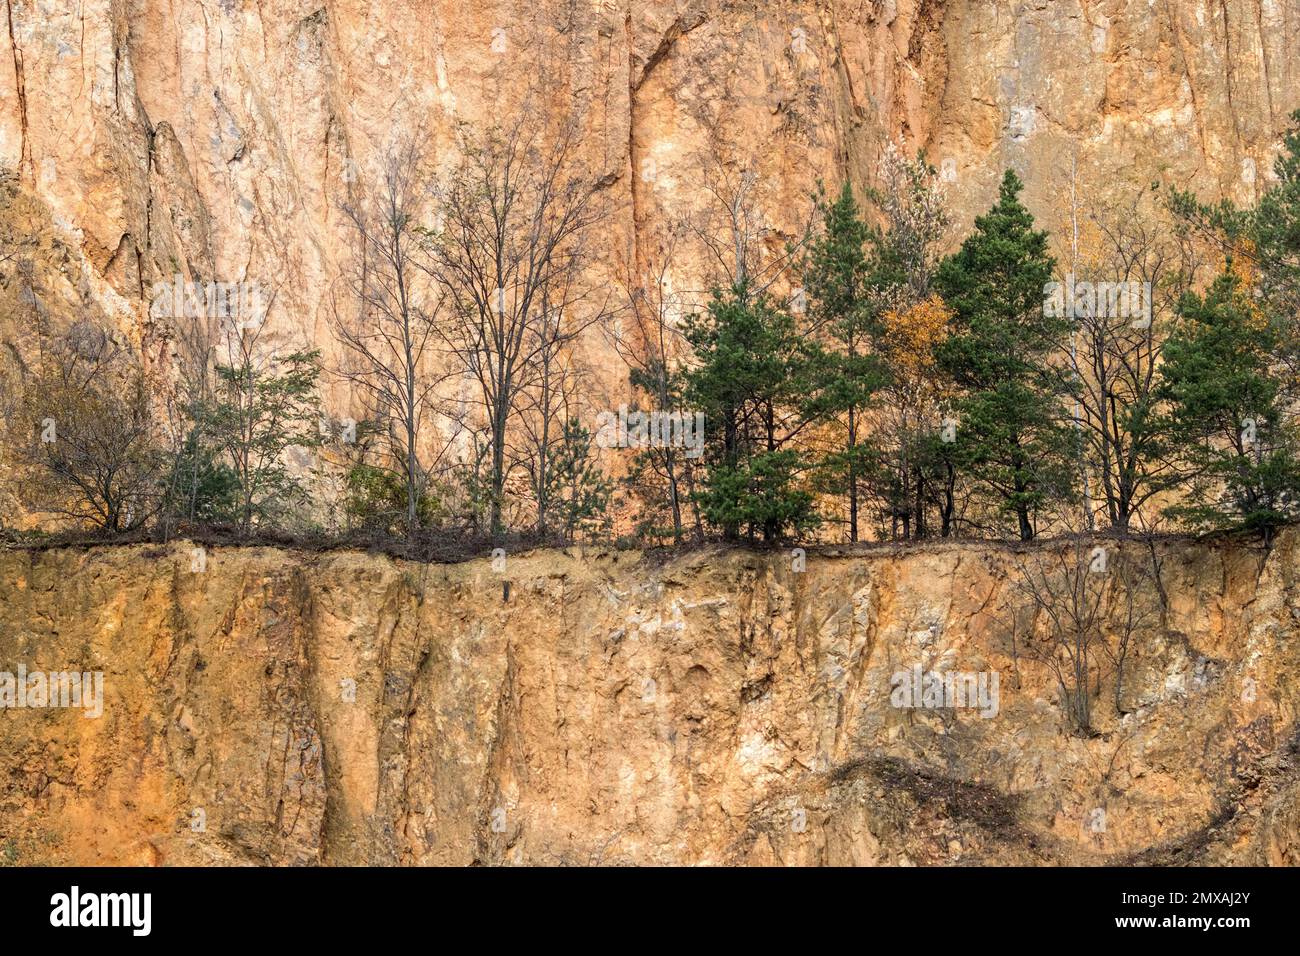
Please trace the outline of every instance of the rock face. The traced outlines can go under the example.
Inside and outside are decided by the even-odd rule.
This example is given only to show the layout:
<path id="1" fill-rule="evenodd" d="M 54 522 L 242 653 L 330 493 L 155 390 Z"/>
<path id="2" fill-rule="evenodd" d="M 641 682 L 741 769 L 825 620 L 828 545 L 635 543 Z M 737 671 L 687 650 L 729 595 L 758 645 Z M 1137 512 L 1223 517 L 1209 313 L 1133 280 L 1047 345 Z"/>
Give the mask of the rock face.
<path id="1" fill-rule="evenodd" d="M 784 556 L 708 551 L 661 564 L 628 553 L 512 555 L 501 573 L 485 562 L 431 568 L 360 555 L 217 549 L 196 573 L 187 547 L 0 553 L 0 667 L 105 672 L 105 714 L 94 720 L 68 710 L 0 709 L 0 863 L 991 862 L 1297 862 L 1300 855 L 1297 749 L 1296 535 L 1285 535 L 1267 559 L 1238 545 L 1164 544 L 1162 623 L 1135 646 L 1123 718 L 1099 691 L 1096 737 L 1071 735 L 1052 676 L 1013 655 L 999 617 L 1010 602 L 1015 553 L 980 544 L 810 557 L 803 574 Z M 398 137 L 422 129 L 438 158 L 448 156 L 459 122 L 483 127 L 520 111 L 574 117 L 582 130 L 581 160 L 610 200 L 597 280 L 641 274 L 666 255 L 669 229 L 706 208 L 700 157 L 755 170 L 774 249 L 798 231 L 816 179 L 870 182 L 887 142 L 925 151 L 948 181 L 959 234 L 990 201 L 1003 167 L 1021 172 L 1030 209 L 1053 229 L 1072 175 L 1081 190 L 1140 189 L 1156 181 L 1247 201 L 1264 188 L 1286 114 L 1300 106 L 1300 0 L 1050 0 L 759 0 L 451 3 L 447 0 L 5 0 L 0 22 L 0 260 L 0 349 L 0 378 L 31 354 L 33 321 L 84 318 L 115 328 L 160 366 L 171 362 L 171 332 L 148 317 L 155 282 L 255 282 L 274 291 L 268 341 L 331 347 L 327 314 L 350 246 L 338 205 L 365 185 Z M 891 675 L 914 666 L 1001 674 L 998 715 L 891 707 Z M 710 260 L 688 237 L 675 250 L 668 283 L 678 293 L 703 288 Z M 345 415 L 347 396 L 330 395 L 328 411 Z"/>
<path id="2" fill-rule="evenodd" d="M 338 205 L 372 177 L 384 152 L 399 136 L 422 129 L 437 156 L 448 153 L 457 123 L 486 126 L 514 115 L 572 114 L 583 131 L 581 160 L 611 199 L 603 270 L 628 260 L 635 275 L 664 255 L 666 230 L 706 204 L 696 160 L 702 153 L 756 171 L 776 247 L 801 224 L 816 179 L 871 181 L 884 143 L 925 150 L 949 180 L 960 233 L 991 200 L 1003 167 L 1021 172 L 1032 210 L 1051 225 L 1073 169 L 1082 186 L 1141 188 L 1156 180 L 1247 201 L 1264 186 L 1286 114 L 1300 105 L 1300 0 L 1192 0 L 1188 2 L 1040 0 L 904 0 L 734 3 L 729 0 L 609 0 L 465 3 L 442 0 L 89 0 L 5 0 L 0 78 L 0 233 L 15 236 L 35 268 L 41 310 L 113 324 L 165 362 L 168 336 L 145 316 L 150 289 L 159 280 L 257 282 L 275 293 L 270 322 L 277 337 L 330 347 L 325 320 L 348 245 Z M 703 249 L 684 241 L 667 274 L 675 291 L 700 290 L 709 263 Z M 18 284 L 7 280 L 0 292 L 0 316 L 14 314 Z M 0 317 L 0 338 L 18 348 L 27 329 Z"/>
<path id="3" fill-rule="evenodd" d="M 1121 716 L 1110 670 L 1093 690 L 1095 732 L 1072 733 L 1052 674 L 1011 642 L 1005 624 L 1020 566 L 1065 545 L 1021 549 L 972 543 L 808 554 L 802 573 L 788 552 L 702 551 L 664 561 L 629 552 L 539 552 L 447 566 L 408 564 L 375 555 L 216 548 L 194 555 L 189 544 L 0 553 L 0 670 L 104 672 L 103 716 L 92 720 L 76 709 L 0 708 L 0 861 L 23 864 L 357 864 L 688 863 L 811 864 L 1300 863 L 1300 534 L 1287 531 L 1268 555 L 1239 543 L 1169 540 L 1156 545 L 1161 585 L 1140 590 L 1136 607 L 1153 613 L 1129 650 Z M 895 707 L 895 673 L 913 668 L 1000 675 L 993 709 Z M 1111 563 L 1152 561 L 1145 544 L 1110 542 Z"/>

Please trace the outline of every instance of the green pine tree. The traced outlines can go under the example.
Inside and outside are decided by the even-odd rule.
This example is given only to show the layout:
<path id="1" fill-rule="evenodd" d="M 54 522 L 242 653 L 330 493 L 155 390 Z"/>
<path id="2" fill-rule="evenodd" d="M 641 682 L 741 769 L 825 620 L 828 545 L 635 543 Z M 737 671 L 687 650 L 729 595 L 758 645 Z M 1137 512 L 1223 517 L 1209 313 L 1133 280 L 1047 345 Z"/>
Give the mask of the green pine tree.
<path id="1" fill-rule="evenodd" d="M 1291 127 L 1284 133 L 1281 152 L 1274 163 L 1274 180 L 1254 208 L 1242 209 L 1226 198 L 1215 204 L 1202 203 L 1189 191 L 1173 190 L 1168 203 L 1179 223 L 1218 245 L 1228 257 L 1246 263 L 1254 274 L 1255 291 L 1263 304 L 1288 333 L 1277 343 L 1283 357 L 1293 365 L 1300 365 L 1300 337 L 1295 326 L 1300 317 L 1300 109 L 1291 114 Z"/>
<path id="2" fill-rule="evenodd" d="M 579 530 L 591 535 L 608 529 L 611 523 L 609 511 L 613 490 L 613 483 L 600 468 L 592 452 L 592 437 L 590 431 L 575 419 L 566 419 L 562 439 L 555 451 L 554 463 L 548 475 L 548 496 L 558 528 L 566 542 L 572 542 Z"/>
<path id="3" fill-rule="evenodd" d="M 1294 384 L 1300 376 L 1300 109 L 1283 137 L 1283 149 L 1274 164 L 1274 180 L 1253 208 L 1241 208 L 1227 200 L 1205 205 L 1189 192 L 1174 190 L 1168 202 L 1178 221 L 1224 250 L 1225 270 L 1203 297 L 1187 296 L 1179 306 L 1183 322 L 1166 348 L 1161 394 L 1171 402 L 1171 427 L 1182 440 L 1179 464 L 1191 473 L 1188 500 L 1168 509 L 1202 528 L 1237 527 L 1259 531 L 1267 542 L 1281 523 L 1296 518 L 1296 498 L 1300 483 L 1300 440 L 1294 415 Z M 1237 275 L 1236 264 L 1244 265 L 1250 288 Z"/>
<path id="4" fill-rule="evenodd" d="M 825 457 L 821 463 L 822 479 L 829 488 L 848 497 L 848 540 L 858 541 L 861 485 L 872 464 L 871 446 L 862 442 L 864 428 L 863 415 L 886 376 L 877 355 L 872 353 L 872 341 L 879 328 L 875 285 L 880 277 L 877 265 L 868 254 L 869 244 L 879 245 L 878 239 L 863 220 L 847 180 L 836 200 L 831 202 L 820 188 L 815 200 L 822 227 L 812 242 L 801 274 L 812 340 L 826 345 L 814 353 L 818 401 L 814 414 L 838 420 L 843 432 L 842 444 Z"/>
<path id="5" fill-rule="evenodd" d="M 1278 333 L 1265 314 L 1246 296 L 1237 277 L 1225 270 L 1202 297 L 1189 292 L 1179 305 L 1180 322 L 1164 346 L 1160 396 L 1169 403 L 1170 429 L 1188 480 L 1186 497 L 1167 511 L 1202 529 L 1240 528 L 1261 533 L 1267 542 L 1279 525 L 1295 517 L 1300 493 L 1300 445 L 1272 356 L 1278 346 Z"/>
<path id="6" fill-rule="evenodd" d="M 805 413 L 810 386 L 808 354 L 793 317 L 763 292 L 754 293 L 744 280 L 726 291 L 715 292 L 705 313 L 688 318 L 685 333 L 699 363 L 687 374 L 687 400 L 705 415 L 705 475 L 697 494 L 703 518 L 730 539 L 759 536 L 769 542 L 816 527 L 819 522 L 811 492 L 800 485 L 809 465 L 804 451 L 795 441 L 812 419 Z"/>
<path id="7" fill-rule="evenodd" d="M 1045 306 L 1045 288 L 1055 268 L 1044 232 L 1034 230 L 1033 218 L 1018 199 L 1023 183 L 1008 169 L 1001 184 L 998 202 L 975 222 L 975 232 L 939 267 L 935 285 L 954 314 L 951 335 L 938 347 L 938 362 L 958 387 L 956 453 L 963 469 L 999 512 L 1013 517 L 1021 540 L 1031 540 L 1037 531 L 1036 517 L 1043 508 L 1071 496 L 1073 435 L 1062 413 L 1061 397 L 1068 391 L 1068 378 L 1053 360 L 1069 330 L 1068 320 Z"/>
<path id="8" fill-rule="evenodd" d="M 1285 319 L 1287 353 L 1293 360 L 1300 345 L 1296 324 L 1300 319 L 1300 109 L 1291 115 L 1292 124 L 1283 137 L 1283 149 L 1274 164 L 1275 183 L 1267 190 L 1250 216 L 1249 232 L 1260 274 L 1259 289 L 1262 298 L 1277 318 Z"/>

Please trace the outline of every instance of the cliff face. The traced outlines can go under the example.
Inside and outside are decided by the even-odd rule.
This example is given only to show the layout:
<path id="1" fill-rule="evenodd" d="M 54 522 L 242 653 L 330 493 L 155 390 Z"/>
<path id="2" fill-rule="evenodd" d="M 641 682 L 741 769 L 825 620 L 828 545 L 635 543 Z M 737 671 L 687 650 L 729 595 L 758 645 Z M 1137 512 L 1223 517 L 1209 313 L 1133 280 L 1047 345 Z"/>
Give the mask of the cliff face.
<path id="1" fill-rule="evenodd" d="M 1137 589 L 1134 606 L 1146 622 L 1129 649 L 1119 714 L 1112 668 L 1092 689 L 1095 733 L 1072 734 L 1055 680 L 1022 632 L 1014 645 L 1005 625 L 1022 565 L 1054 551 L 969 544 L 808 555 L 803 573 L 787 552 L 703 551 L 662 562 L 629 552 L 542 552 L 432 567 L 353 553 L 311 555 L 266 549 L 211 549 L 196 557 L 188 544 L 0 553 L 0 670 L 104 672 L 103 716 L 91 720 L 78 709 L 0 708 L 0 859 L 13 863 L 241 864 L 785 863 L 929 864 L 1142 862 L 1300 864 L 1300 579 L 1300 534 L 1286 532 L 1269 555 L 1231 543 L 1162 542 L 1156 550 L 1167 608 L 1154 585 Z M 912 669 L 1000 675 L 993 708 L 898 708 L 895 674 Z M 1110 544 L 1110 568 L 1152 560 L 1144 544 Z"/>
<path id="2" fill-rule="evenodd" d="M 798 574 L 787 557 L 711 551 L 659 564 L 625 553 L 539 554 L 431 568 L 358 555 L 217 549 L 193 572 L 188 546 L 0 553 L 0 669 L 104 671 L 104 713 L 0 708 L 0 862 L 236 863 L 769 862 L 1100 862 L 1298 862 L 1296 534 L 1285 535 L 1267 559 L 1238 545 L 1164 544 L 1162 587 L 1138 595 L 1154 625 L 1134 644 L 1122 693 L 1109 676 L 1096 692 L 1095 737 L 1070 734 L 1054 678 L 1005 633 L 1018 554 L 976 544 L 812 557 Z M 1029 207 L 1053 229 L 1073 175 L 1082 195 L 1165 182 L 1247 202 L 1265 187 L 1280 129 L 1300 101 L 1300 0 L 1040 0 L 898 0 L 456 3 L 439 0 L 5 0 L 0 23 L 0 259 L 0 354 L 0 377 L 30 356 L 35 315 L 111 325 L 162 366 L 171 362 L 170 330 L 148 319 L 151 286 L 163 280 L 255 282 L 274 293 L 267 342 L 330 346 L 327 316 L 350 247 L 338 205 L 366 184 L 398 137 L 422 129 L 438 158 L 449 155 L 458 123 L 484 127 L 521 109 L 578 120 L 583 161 L 610 203 L 595 280 L 642 275 L 666 254 L 668 229 L 706 207 L 700 156 L 754 169 L 775 248 L 796 232 L 816 179 L 870 181 L 885 143 L 924 150 L 943 171 L 961 235 L 1008 165 L 1023 175 Z M 913 667 L 1000 675 L 997 714 L 893 707 L 891 676 Z M 667 272 L 672 290 L 702 289 L 710 260 L 687 236 Z M 611 393 L 624 381 L 613 360 L 602 363 Z M 328 395 L 328 412 L 347 415 L 346 395 Z"/>
<path id="3" fill-rule="evenodd" d="M 187 280 L 256 281 L 275 295 L 269 323 L 277 336 L 329 346 L 325 316 L 347 248 L 338 205 L 373 176 L 384 151 L 401 135 L 422 129 L 437 156 L 450 151 L 456 123 L 487 126 L 520 109 L 526 87 L 538 87 L 527 111 L 575 116 L 582 131 L 582 164 L 604 184 L 612 208 L 602 269 L 628 259 L 637 275 L 663 253 L 667 227 L 705 206 L 697 160 L 701 153 L 756 170 L 775 244 L 796 231 L 816 179 L 870 181 L 885 142 L 925 151 L 947 174 L 960 228 L 989 203 L 1003 167 L 1021 171 L 1032 211 L 1048 220 L 1074 169 L 1082 185 L 1140 188 L 1159 180 L 1248 201 L 1264 185 L 1286 114 L 1300 104 L 1300 0 L 1124 1 L 935 0 L 729 2 L 717 0 L 462 3 L 443 0 L 88 0 L 72 5 L 46 0 L 5 0 L 0 43 L 0 222 L 34 265 L 41 309 L 113 324 L 166 360 L 166 330 L 151 328 L 145 313 L 151 285 L 180 274 Z M 668 271 L 674 290 L 699 289 L 708 263 L 702 249 L 685 243 Z M 16 282 L 0 290 L 0 316 L 15 311 Z M 21 330 L 7 328 L 2 338 L 21 346 Z"/>

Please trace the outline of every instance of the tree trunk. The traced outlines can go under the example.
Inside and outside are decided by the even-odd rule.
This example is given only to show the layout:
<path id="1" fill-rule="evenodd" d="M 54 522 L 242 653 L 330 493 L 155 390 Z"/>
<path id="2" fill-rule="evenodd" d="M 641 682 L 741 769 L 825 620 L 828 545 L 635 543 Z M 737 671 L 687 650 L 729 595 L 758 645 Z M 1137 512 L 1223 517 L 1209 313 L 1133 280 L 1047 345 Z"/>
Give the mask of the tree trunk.
<path id="1" fill-rule="evenodd" d="M 855 408 L 849 407 L 848 430 L 849 470 L 848 476 L 850 513 L 849 518 L 850 543 L 858 542 L 858 517 L 859 509 L 856 464 L 856 421 Z"/>
<path id="2" fill-rule="evenodd" d="M 680 544 L 682 537 L 682 520 L 678 484 L 675 466 L 675 456 L 672 449 L 668 448 L 666 452 L 666 469 L 669 487 L 670 502 L 673 524 L 673 536 L 674 544 Z"/>
<path id="3" fill-rule="evenodd" d="M 411 409 L 411 414 L 407 422 L 407 460 L 406 464 L 407 504 L 407 528 L 408 536 L 413 536 L 418 529 L 417 490 L 418 480 L 416 470 L 414 415 L 415 410 Z"/>
<path id="4" fill-rule="evenodd" d="M 498 408 L 494 409 L 493 424 L 493 436 L 490 513 L 490 532 L 494 542 L 500 542 L 504 531 L 502 519 L 504 486 L 504 443 L 505 421 L 504 410 L 498 402 Z"/>

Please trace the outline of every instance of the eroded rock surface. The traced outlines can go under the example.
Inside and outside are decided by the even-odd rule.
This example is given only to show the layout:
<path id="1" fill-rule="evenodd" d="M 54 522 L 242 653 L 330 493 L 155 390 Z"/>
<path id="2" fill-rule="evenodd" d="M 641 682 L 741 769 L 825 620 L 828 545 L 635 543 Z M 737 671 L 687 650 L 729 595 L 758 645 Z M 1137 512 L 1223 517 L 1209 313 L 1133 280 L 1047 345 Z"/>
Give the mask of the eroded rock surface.
<path id="1" fill-rule="evenodd" d="M 1239 543 L 1166 541 L 1157 548 L 1168 609 L 1133 642 L 1121 717 L 1109 673 L 1096 689 L 1094 735 L 1072 733 L 1051 674 L 1011 647 L 1004 623 L 1019 562 L 1035 552 L 974 543 L 808 554 L 806 572 L 795 573 L 789 553 L 707 550 L 662 561 L 629 552 L 540 552 L 510 556 L 500 572 L 487 560 L 432 567 L 356 553 L 306 554 L 267 549 L 211 549 L 198 573 L 188 544 L 0 553 L 0 669 L 105 671 L 104 716 L 93 720 L 72 709 L 0 709 L 0 859 L 13 863 L 221 864 L 722 863 L 778 864 L 1205 863 L 1293 865 L 1300 862 L 1300 580 L 1300 535 L 1288 531 L 1268 555 Z M 901 709 L 891 704 L 891 675 L 910 666 L 1001 674 L 999 710 L 989 719 L 970 709 Z M 1128 542 L 1111 559 L 1148 560 L 1145 545 Z M 1155 588 L 1136 595 L 1139 605 L 1161 614 Z"/>
<path id="2" fill-rule="evenodd" d="M 146 317 L 148 293 L 158 281 L 256 281 L 274 293 L 272 337 L 331 348 L 327 317 L 350 246 L 339 205 L 374 178 L 385 149 L 419 129 L 437 159 L 449 156 L 459 122 L 480 128 L 508 119 L 535 85 L 526 115 L 573 115 L 582 131 L 580 162 L 608 195 L 611 219 L 601 231 L 600 281 L 631 269 L 634 282 L 665 255 L 667 229 L 706 207 L 697 158 L 705 154 L 757 172 L 774 250 L 801 227 L 816 180 L 872 182 L 885 143 L 924 150 L 949 180 L 959 236 L 992 200 L 1003 168 L 1015 167 L 1026 182 L 1029 208 L 1055 230 L 1063 227 L 1061 200 L 1076 173 L 1081 190 L 1167 183 L 1250 202 L 1266 185 L 1287 113 L 1300 106 L 1300 0 L 1101 1 L 917 0 L 734 3 L 727 0 L 627 0 L 467 2 L 444 0 L 5 0 L 0 41 L 0 224 L 17 236 L 35 269 L 41 309 L 54 316 L 87 316 L 119 328 L 159 361 L 167 362 L 170 339 Z M 682 241 L 667 272 L 672 291 L 705 290 L 711 261 L 701 245 Z M 0 288 L 0 317 L 18 311 L 18 282 Z M 0 340 L 18 345 L 25 328 L 0 328 Z"/>

